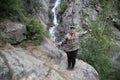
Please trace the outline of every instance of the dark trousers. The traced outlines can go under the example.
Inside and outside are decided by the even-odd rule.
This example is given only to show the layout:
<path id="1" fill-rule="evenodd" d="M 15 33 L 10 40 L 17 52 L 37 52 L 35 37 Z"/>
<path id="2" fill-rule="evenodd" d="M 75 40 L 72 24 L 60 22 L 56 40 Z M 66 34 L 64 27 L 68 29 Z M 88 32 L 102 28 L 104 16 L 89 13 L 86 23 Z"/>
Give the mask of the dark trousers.
<path id="1" fill-rule="evenodd" d="M 77 57 L 78 48 L 77 50 L 68 52 L 66 52 L 67 54 L 68 66 L 69 69 L 73 69 L 75 65 L 76 61 L 76 55 Z"/>

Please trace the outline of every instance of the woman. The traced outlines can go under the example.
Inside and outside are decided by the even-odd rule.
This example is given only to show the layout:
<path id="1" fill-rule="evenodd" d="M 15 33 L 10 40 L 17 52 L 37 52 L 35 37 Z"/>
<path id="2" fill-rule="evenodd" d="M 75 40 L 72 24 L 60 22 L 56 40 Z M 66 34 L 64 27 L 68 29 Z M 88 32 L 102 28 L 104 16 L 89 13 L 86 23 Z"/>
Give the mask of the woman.
<path id="1" fill-rule="evenodd" d="M 65 44 L 63 43 L 67 44 L 65 46 L 65 51 L 67 54 L 68 65 L 67 69 L 71 70 L 74 69 L 75 64 L 76 62 L 76 58 L 79 47 L 79 37 L 87 33 L 89 31 L 80 32 L 76 32 L 76 26 L 73 26 L 73 25 L 69 27 L 69 33 L 66 34 L 63 40 L 58 43 L 60 45 Z"/>

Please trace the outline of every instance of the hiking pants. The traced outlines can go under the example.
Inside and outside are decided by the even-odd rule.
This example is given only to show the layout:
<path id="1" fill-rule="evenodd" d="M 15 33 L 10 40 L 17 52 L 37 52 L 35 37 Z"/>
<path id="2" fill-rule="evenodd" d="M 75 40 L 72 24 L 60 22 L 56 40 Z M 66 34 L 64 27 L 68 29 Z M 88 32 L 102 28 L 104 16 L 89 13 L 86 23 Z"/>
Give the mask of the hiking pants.
<path id="1" fill-rule="evenodd" d="M 78 48 L 77 50 L 68 52 L 66 52 L 67 54 L 68 68 L 69 68 L 73 69 L 75 65 L 76 61 L 76 55 L 77 57 Z"/>

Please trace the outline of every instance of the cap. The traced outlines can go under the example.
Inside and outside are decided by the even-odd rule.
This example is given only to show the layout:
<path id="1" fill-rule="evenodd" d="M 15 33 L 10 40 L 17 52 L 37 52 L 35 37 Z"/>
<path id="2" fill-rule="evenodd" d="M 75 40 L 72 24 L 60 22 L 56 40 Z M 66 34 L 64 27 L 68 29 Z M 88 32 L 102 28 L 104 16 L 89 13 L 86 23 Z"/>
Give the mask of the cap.
<path id="1" fill-rule="evenodd" d="M 72 26 L 71 24 L 70 29 L 75 29 L 77 27 L 73 25 Z"/>

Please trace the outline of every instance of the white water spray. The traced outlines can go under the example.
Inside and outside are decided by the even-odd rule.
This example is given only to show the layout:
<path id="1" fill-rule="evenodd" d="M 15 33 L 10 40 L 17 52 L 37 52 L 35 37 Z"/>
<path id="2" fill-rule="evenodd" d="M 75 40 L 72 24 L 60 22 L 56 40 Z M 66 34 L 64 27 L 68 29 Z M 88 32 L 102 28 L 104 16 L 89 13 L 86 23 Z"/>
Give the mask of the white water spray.
<path id="1" fill-rule="evenodd" d="M 51 27 L 49 30 L 51 38 L 51 39 L 54 43 L 56 40 L 55 31 L 56 33 L 55 28 L 56 27 Z"/>

